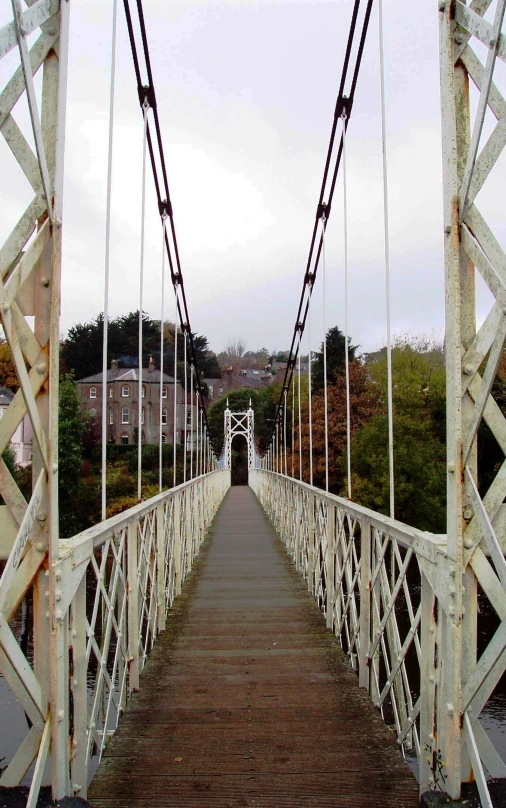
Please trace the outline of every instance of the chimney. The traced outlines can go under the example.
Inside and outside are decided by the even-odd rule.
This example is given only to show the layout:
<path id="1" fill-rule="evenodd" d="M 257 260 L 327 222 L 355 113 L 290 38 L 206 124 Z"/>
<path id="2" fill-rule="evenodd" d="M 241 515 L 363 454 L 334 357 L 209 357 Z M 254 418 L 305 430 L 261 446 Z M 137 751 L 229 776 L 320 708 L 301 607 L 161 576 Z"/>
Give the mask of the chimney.
<path id="1" fill-rule="evenodd" d="M 155 370 L 155 366 L 152 355 L 149 359 L 148 372 L 151 373 Z"/>
<path id="2" fill-rule="evenodd" d="M 117 360 L 113 359 L 112 358 L 111 365 L 111 372 L 116 373 L 118 370 L 118 364 Z"/>

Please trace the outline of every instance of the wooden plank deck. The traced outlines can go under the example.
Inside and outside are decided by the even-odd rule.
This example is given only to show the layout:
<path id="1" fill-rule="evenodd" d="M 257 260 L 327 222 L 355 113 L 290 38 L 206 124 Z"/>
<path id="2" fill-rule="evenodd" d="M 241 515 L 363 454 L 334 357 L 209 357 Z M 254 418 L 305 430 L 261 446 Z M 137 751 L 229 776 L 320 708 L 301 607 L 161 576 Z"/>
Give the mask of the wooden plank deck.
<path id="1" fill-rule="evenodd" d="M 328 806 L 334 808 L 415 808 L 418 804 L 418 786 L 367 694 L 358 688 L 358 680 L 297 573 L 293 569 L 253 492 L 245 486 L 230 489 L 217 515 L 199 561 L 169 617 L 167 631 L 161 635 L 142 674 L 140 693 L 134 694 L 91 785 L 89 801 L 98 808 L 139 808 L 199 806 L 261 806 L 265 808 Z"/>

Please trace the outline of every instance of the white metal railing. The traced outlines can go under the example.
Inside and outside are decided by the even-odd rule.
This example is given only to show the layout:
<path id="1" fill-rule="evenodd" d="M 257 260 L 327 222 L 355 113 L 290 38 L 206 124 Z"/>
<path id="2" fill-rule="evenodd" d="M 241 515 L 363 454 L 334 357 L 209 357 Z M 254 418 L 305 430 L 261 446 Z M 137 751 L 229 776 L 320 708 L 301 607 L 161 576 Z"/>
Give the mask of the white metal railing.
<path id="1" fill-rule="evenodd" d="M 405 754 L 417 756 L 421 792 L 433 788 L 445 790 L 447 755 L 462 754 L 481 780 L 478 784 L 483 794 L 486 780 L 480 760 L 492 777 L 505 777 L 506 767 L 477 719 L 487 700 L 491 674 L 498 676 L 502 644 L 496 648 L 495 660 L 489 659 L 491 649 L 487 649 L 473 670 L 452 669 L 451 636 L 455 582 L 444 536 L 420 531 L 349 501 L 275 472 L 256 469 L 249 472 L 249 481 L 294 562 L 326 617 L 327 626 L 333 630 L 359 676 L 359 684 L 367 689 L 387 722 L 394 725 L 397 739 Z M 461 710 L 464 728 L 457 752 L 451 749 L 446 734 L 448 711 Z M 463 700 L 459 706 L 444 701 L 444 683 L 449 676 L 461 681 Z M 480 548 L 474 558 L 474 567 L 488 565 L 485 552 Z M 500 627 L 491 645 L 500 641 L 504 629 Z M 470 711 L 466 703 L 474 702 Z"/>
<path id="2" fill-rule="evenodd" d="M 28 805 L 35 805 L 52 737 L 51 753 L 67 782 L 66 792 L 86 797 L 90 760 L 94 754 L 100 757 L 124 710 L 131 693 L 139 688 L 139 676 L 158 635 L 165 627 L 166 615 L 192 567 L 211 521 L 230 484 L 230 471 L 214 471 L 167 491 L 67 540 L 61 540 L 56 576 L 59 583 L 57 620 L 62 627 L 61 637 L 69 639 L 61 645 L 57 656 L 45 650 L 45 666 L 29 663 L 7 623 L 14 613 L 12 603 L 0 627 L 0 664 L 7 681 L 33 725 L 0 779 L 0 785 L 17 786 L 35 758 L 36 764 Z M 32 579 L 35 608 L 34 646 L 46 642 L 46 628 L 44 619 L 46 577 L 43 571 Z M 47 674 L 60 680 L 66 693 L 54 721 L 47 691 Z M 8 576 L 13 559 L 9 559 L 3 574 Z M 64 738 L 62 743 L 55 742 L 55 735 Z"/>

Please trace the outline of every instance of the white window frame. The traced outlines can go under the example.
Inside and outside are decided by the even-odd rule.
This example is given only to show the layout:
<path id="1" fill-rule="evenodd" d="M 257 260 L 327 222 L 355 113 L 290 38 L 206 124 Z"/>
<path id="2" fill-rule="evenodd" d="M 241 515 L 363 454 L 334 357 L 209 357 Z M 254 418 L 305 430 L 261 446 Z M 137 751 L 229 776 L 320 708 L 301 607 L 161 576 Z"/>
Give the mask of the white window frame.
<path id="1" fill-rule="evenodd" d="M 125 406 L 123 407 L 122 408 L 122 418 L 121 423 L 124 424 L 129 424 L 129 407 Z M 125 413 L 126 415 L 126 421 L 125 418 Z"/>
<path id="2" fill-rule="evenodd" d="M 141 394 L 143 399 L 146 398 L 146 389 L 145 385 L 142 385 L 142 394 Z"/>
<path id="3" fill-rule="evenodd" d="M 167 409 L 166 407 L 162 408 L 161 419 L 162 426 L 163 425 L 167 425 L 168 421 L 167 420 Z"/>
<path id="4" fill-rule="evenodd" d="M 141 424 L 143 425 L 145 422 L 145 409 L 146 408 L 142 407 L 141 412 Z"/>
<path id="5" fill-rule="evenodd" d="M 109 424 L 113 424 L 114 423 L 113 412 L 113 407 L 109 408 Z"/>
<path id="6" fill-rule="evenodd" d="M 92 399 L 96 399 L 97 397 L 97 388 L 93 386 L 89 388 L 89 398 Z"/>
<path id="7" fill-rule="evenodd" d="M 168 397 L 167 392 L 167 388 L 168 387 L 164 386 L 162 388 L 162 399 L 166 399 Z"/>
<path id="8" fill-rule="evenodd" d="M 113 385 L 109 386 L 109 398 L 113 398 Z"/>
<path id="9" fill-rule="evenodd" d="M 129 397 L 130 393 L 129 386 L 130 385 L 124 384 L 121 389 L 121 396 L 124 397 Z"/>
<path id="10" fill-rule="evenodd" d="M 129 437 L 127 433 L 122 433 L 121 437 L 121 441 L 123 445 L 125 445 L 129 443 Z M 126 441 L 125 439 L 126 437 Z"/>

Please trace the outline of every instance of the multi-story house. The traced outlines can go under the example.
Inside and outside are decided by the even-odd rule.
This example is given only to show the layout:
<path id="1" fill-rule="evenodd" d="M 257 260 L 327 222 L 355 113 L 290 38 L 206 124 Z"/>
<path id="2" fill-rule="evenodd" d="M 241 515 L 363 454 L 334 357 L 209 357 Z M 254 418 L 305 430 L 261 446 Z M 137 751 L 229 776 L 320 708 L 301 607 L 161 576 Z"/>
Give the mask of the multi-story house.
<path id="1" fill-rule="evenodd" d="M 120 368 L 114 359 L 107 373 L 105 396 L 107 396 L 107 421 L 108 441 L 116 443 L 130 444 L 137 443 L 139 404 L 139 373 L 137 368 Z M 174 426 L 174 378 L 164 373 L 162 378 L 151 357 L 149 364 L 142 372 L 141 418 L 142 434 L 142 443 L 158 443 L 160 432 L 160 403 L 161 407 L 162 441 L 172 443 Z M 101 425 L 102 399 L 104 388 L 102 372 L 91 376 L 78 380 L 76 384 L 81 404 L 81 409 L 89 415 L 91 429 L 101 441 Z M 190 431 L 191 407 L 194 406 L 193 420 L 196 425 L 195 404 L 186 401 L 185 391 L 180 382 L 176 380 L 176 442 L 181 443 L 184 439 L 185 417 L 187 421 L 187 433 Z M 187 434 L 189 445 L 191 440 Z M 160 387 L 162 395 L 160 402 Z"/>

